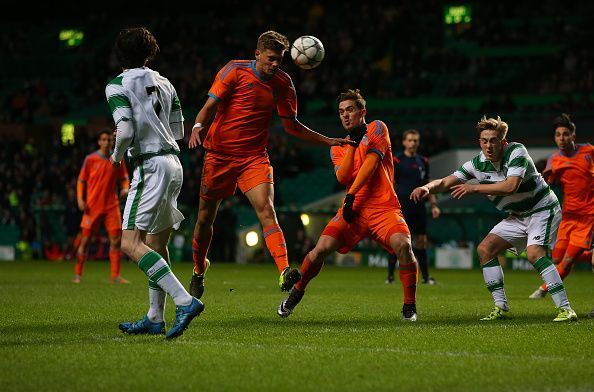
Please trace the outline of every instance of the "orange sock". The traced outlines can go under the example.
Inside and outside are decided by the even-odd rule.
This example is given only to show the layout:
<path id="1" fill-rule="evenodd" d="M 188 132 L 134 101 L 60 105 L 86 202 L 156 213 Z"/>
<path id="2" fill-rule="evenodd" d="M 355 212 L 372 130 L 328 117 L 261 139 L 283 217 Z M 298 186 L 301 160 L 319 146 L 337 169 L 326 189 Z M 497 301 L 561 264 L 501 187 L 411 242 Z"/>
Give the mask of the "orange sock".
<path id="1" fill-rule="evenodd" d="M 206 256 L 212 239 L 213 233 L 212 227 L 209 228 L 211 229 L 206 231 L 201 233 L 199 237 L 195 231 L 192 241 L 192 245 L 194 268 L 194 274 L 200 275 L 204 273 L 206 268 Z"/>
<path id="2" fill-rule="evenodd" d="M 120 250 L 111 250 L 110 248 L 109 255 L 110 262 L 111 268 L 111 277 L 112 279 L 118 277 L 120 274 L 121 254 Z"/>
<path id="3" fill-rule="evenodd" d="M 416 290 L 418 275 L 418 268 L 416 262 L 411 262 L 413 263 L 403 264 L 401 263 L 399 267 L 399 274 L 400 280 L 402 284 L 404 293 L 404 304 L 416 304 Z"/>
<path id="4" fill-rule="evenodd" d="M 302 263 L 301 270 L 302 275 L 301 279 L 295 286 L 296 289 L 300 291 L 304 291 L 307 285 L 314 277 L 318 275 L 321 270 L 323 266 L 323 261 L 317 264 L 312 263 L 308 254 L 304 259 Z"/>
<path id="5" fill-rule="evenodd" d="M 287 253 L 287 249 L 285 239 L 282 230 L 278 224 L 263 228 L 263 233 L 267 247 L 277 266 L 278 270 L 282 273 L 283 270 L 289 266 Z"/>
<path id="6" fill-rule="evenodd" d="M 592 259 L 592 253 L 594 253 L 590 250 L 588 251 L 584 251 L 577 257 L 576 261 L 579 262 L 590 263 Z"/>
<path id="7" fill-rule="evenodd" d="M 75 275 L 77 275 L 82 276 L 84 264 L 86 259 L 86 255 L 84 254 L 77 254 L 77 260 L 75 264 Z"/>

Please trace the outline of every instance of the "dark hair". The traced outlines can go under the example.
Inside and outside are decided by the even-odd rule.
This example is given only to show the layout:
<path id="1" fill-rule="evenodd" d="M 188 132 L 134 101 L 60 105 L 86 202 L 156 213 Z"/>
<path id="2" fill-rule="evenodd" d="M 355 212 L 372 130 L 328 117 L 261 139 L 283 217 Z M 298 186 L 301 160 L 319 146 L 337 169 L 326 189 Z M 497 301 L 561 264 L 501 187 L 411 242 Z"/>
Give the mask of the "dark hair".
<path id="1" fill-rule="evenodd" d="M 354 100 L 356 104 L 356 106 L 360 109 L 364 109 L 366 105 L 366 102 L 361 93 L 359 89 L 354 90 L 352 89 L 348 89 L 348 90 L 344 92 L 339 94 L 337 98 L 337 103 L 339 104 L 344 101 L 349 100 Z"/>
<path id="2" fill-rule="evenodd" d="M 402 136 L 402 140 L 404 141 L 409 134 L 416 135 L 420 138 L 420 134 L 417 130 L 413 129 L 409 129 L 404 132 Z"/>
<path id="3" fill-rule="evenodd" d="M 116 40 L 114 49 L 117 58 L 121 66 L 125 69 L 142 67 L 158 53 L 159 47 L 155 38 L 149 30 L 143 27 L 131 28 L 121 30 Z"/>
<path id="4" fill-rule="evenodd" d="M 105 129 L 101 131 L 100 131 L 97 136 L 97 140 L 101 140 L 100 139 L 103 134 L 108 134 L 106 135 L 110 136 L 114 133 L 113 132 L 112 130 Z"/>
<path id="5" fill-rule="evenodd" d="M 553 130 L 555 130 L 560 127 L 564 127 L 568 129 L 573 133 L 576 131 L 576 125 L 572 122 L 569 114 L 563 113 L 560 116 L 556 117 L 553 121 Z"/>
<path id="6" fill-rule="evenodd" d="M 277 32 L 271 30 L 261 34 L 258 39 L 257 44 L 257 49 L 261 51 L 268 49 L 277 52 L 282 52 L 288 50 L 289 46 L 289 42 L 287 38 L 283 35 Z"/>

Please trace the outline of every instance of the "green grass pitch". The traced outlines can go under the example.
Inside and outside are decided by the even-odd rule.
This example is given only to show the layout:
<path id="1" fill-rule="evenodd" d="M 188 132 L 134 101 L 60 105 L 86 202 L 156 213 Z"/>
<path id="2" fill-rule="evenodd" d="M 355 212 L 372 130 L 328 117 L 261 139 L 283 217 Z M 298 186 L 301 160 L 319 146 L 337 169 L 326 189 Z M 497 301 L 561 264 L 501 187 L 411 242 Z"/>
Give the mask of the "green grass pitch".
<path id="1" fill-rule="evenodd" d="M 488 323 L 477 321 L 491 310 L 492 302 L 479 271 L 434 271 L 438 286 L 418 286 L 418 323 L 401 322 L 402 291 L 399 282 L 385 286 L 383 269 L 326 267 L 310 285 L 305 297 L 292 316 L 281 320 L 275 310 L 284 295 L 278 291 L 275 265 L 214 264 L 208 274 L 205 297 L 206 310 L 179 339 L 171 342 L 155 336 L 128 336 L 117 331 L 118 322 L 138 319 L 146 312 L 148 299 L 146 277 L 132 264 L 124 263 L 121 274 L 132 281 L 131 285 L 110 285 L 107 262 L 87 262 L 83 282 L 78 286 L 69 282 L 73 272 L 73 263 L 28 262 L 0 263 L 0 391 L 24 390 L 65 391 L 81 390 L 178 391 L 426 391 L 465 390 L 488 391 L 591 391 L 594 387 L 594 320 L 585 318 L 594 304 L 592 273 L 578 270 L 567 279 L 566 288 L 580 321 L 569 324 L 553 324 L 556 311 L 550 298 L 534 302 L 526 299 L 541 281 L 536 271 L 506 272 L 506 288 L 513 314 L 513 320 Z M 184 263 L 173 266 L 182 283 L 188 284 L 192 265 Z M 169 328 L 175 308 L 169 299 L 166 316 Z"/>

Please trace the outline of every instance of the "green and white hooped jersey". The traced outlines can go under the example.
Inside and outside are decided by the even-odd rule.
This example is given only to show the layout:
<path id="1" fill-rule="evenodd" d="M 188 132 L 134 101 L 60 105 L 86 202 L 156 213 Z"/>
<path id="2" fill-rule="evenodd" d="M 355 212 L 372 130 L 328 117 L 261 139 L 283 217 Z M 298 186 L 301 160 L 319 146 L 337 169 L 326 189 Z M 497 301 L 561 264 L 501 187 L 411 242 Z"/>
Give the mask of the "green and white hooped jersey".
<path id="1" fill-rule="evenodd" d="M 175 89 L 168 79 L 147 67 L 126 70 L 107 84 L 105 92 L 116 125 L 121 121 L 131 121 L 134 129 L 134 137 L 127 154 L 132 158 L 138 158 L 145 155 L 155 155 L 165 153 L 179 153 L 179 148 L 175 140 L 183 139 L 183 117 L 180 103 Z"/>
<path id="2" fill-rule="evenodd" d="M 523 144 L 511 142 L 504 147 L 502 162 L 495 164 L 486 159 L 482 151 L 471 160 L 466 162 L 452 174 L 465 183 L 472 179 L 476 179 L 482 184 L 490 184 L 504 181 L 507 177 L 516 176 L 522 177 L 522 181 L 517 191 L 513 194 L 506 196 L 488 196 L 498 209 L 516 216 L 528 216 L 536 212 L 553 207 L 558 204 L 558 200 L 541 175 L 536 169 L 533 161 Z"/>

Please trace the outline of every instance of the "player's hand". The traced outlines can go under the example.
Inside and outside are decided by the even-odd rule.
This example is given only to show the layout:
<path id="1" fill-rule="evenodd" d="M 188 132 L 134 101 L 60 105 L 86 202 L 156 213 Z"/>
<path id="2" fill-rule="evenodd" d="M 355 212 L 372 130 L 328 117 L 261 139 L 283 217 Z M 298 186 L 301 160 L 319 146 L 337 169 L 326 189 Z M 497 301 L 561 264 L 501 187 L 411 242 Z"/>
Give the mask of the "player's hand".
<path id="1" fill-rule="evenodd" d="M 346 144 L 349 145 L 354 145 L 356 144 L 352 141 L 348 139 L 340 138 L 328 138 L 327 143 L 330 146 L 342 146 Z"/>
<path id="2" fill-rule="evenodd" d="M 431 209 L 431 211 L 433 219 L 437 219 L 440 216 L 441 212 L 438 206 L 437 205 L 433 205 Z"/>
<path id="3" fill-rule="evenodd" d="M 78 199 L 77 202 L 79 210 L 84 212 L 86 208 L 86 202 L 84 200 L 80 199 Z"/>
<path id="4" fill-rule="evenodd" d="M 124 188 L 120 190 L 120 197 L 121 199 L 125 199 L 127 196 L 129 192 L 129 188 Z"/>
<path id="5" fill-rule="evenodd" d="M 353 205 L 355 200 L 355 196 L 352 194 L 347 194 L 345 197 L 343 204 L 343 208 L 342 212 L 344 220 L 349 223 L 353 221 L 355 217 L 355 214 L 353 210 Z"/>
<path id="6" fill-rule="evenodd" d="M 200 133 L 204 131 L 204 126 L 200 126 L 202 127 L 197 127 L 193 128 L 190 137 L 188 144 L 189 149 L 190 148 L 194 148 L 200 145 L 202 145 L 202 139 Z"/>
<path id="7" fill-rule="evenodd" d="M 461 184 L 451 187 L 452 191 L 451 193 L 452 197 L 456 199 L 460 199 L 465 196 L 476 192 L 474 185 L 468 184 Z"/>
<path id="8" fill-rule="evenodd" d="M 109 160 L 112 165 L 112 166 L 117 167 L 121 166 L 120 165 L 120 162 L 116 162 L 113 158 L 113 156 L 110 156 Z"/>
<path id="9" fill-rule="evenodd" d="M 349 130 L 349 134 L 350 140 L 355 143 L 353 144 L 357 147 L 366 133 L 367 131 L 367 124 L 363 123 Z"/>
<path id="10" fill-rule="evenodd" d="M 409 198 L 417 203 L 419 203 L 420 202 L 429 195 L 429 191 L 427 187 L 425 186 L 421 186 L 423 187 L 418 187 L 414 189 Z"/>

